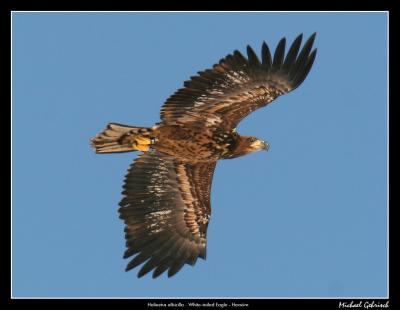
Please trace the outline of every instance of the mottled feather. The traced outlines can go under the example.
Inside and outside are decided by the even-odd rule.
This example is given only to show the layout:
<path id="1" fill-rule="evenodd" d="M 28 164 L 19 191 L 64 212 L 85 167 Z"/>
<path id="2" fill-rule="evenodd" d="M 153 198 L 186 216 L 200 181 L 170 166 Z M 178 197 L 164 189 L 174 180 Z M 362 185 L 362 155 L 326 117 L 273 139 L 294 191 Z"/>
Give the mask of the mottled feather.
<path id="1" fill-rule="evenodd" d="M 180 162 L 174 158 L 157 152 L 148 152 L 136 159 L 130 168 L 126 177 L 123 193 L 124 197 L 120 203 L 120 217 L 125 221 L 126 227 L 125 232 L 127 243 L 127 250 L 124 257 L 128 257 L 137 254 L 127 266 L 127 271 L 145 262 L 138 275 L 142 276 L 155 268 L 154 278 L 169 269 L 168 275 L 172 277 L 185 263 L 193 264 L 198 257 L 205 258 L 207 228 L 211 212 L 210 203 L 210 194 L 212 178 L 216 162 L 191 164 Z"/>
<path id="2" fill-rule="evenodd" d="M 167 99 L 161 110 L 161 119 L 165 122 L 174 122 L 189 123 L 195 121 L 207 124 L 209 114 L 221 117 L 220 125 L 228 129 L 232 129 L 246 116 L 257 109 L 265 106 L 279 96 L 294 90 L 302 83 L 314 61 L 316 50 L 310 53 L 315 37 L 315 33 L 310 37 L 298 55 L 302 39 L 302 33 L 294 41 L 285 57 L 286 38 L 281 39 L 276 48 L 272 60 L 270 50 L 264 41 L 261 52 L 261 62 L 252 48 L 248 45 L 247 50 L 248 59 L 244 57 L 240 52 L 236 51 L 222 59 L 210 69 L 200 72 L 189 80 L 184 82 L 185 87 L 180 89 Z"/>

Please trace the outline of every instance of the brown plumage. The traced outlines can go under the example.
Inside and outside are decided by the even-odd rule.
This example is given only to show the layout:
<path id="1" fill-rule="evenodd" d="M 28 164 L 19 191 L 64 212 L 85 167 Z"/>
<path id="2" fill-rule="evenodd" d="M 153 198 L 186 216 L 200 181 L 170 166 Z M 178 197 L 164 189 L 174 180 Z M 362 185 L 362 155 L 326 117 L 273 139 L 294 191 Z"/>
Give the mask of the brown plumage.
<path id="1" fill-rule="evenodd" d="M 110 123 L 105 130 L 92 139 L 92 145 L 97 153 L 127 152 L 139 150 L 145 152 L 134 160 L 126 176 L 119 212 L 125 223 L 126 250 L 124 258 L 135 256 L 128 264 L 127 271 L 143 263 L 138 275 L 140 277 L 153 270 L 153 278 L 168 270 L 168 276 L 172 276 L 186 264 L 194 265 L 198 257 L 205 259 L 207 228 L 211 216 L 210 195 L 213 173 L 218 160 L 238 157 L 263 149 L 268 149 L 267 143 L 254 137 L 240 136 L 235 129 L 238 123 L 251 112 L 270 103 L 279 96 L 296 88 L 303 82 L 312 66 L 316 55 L 316 49 L 312 50 L 315 34 L 313 34 L 300 50 L 302 35 L 296 37 L 285 57 L 285 38 L 280 40 L 272 58 L 267 45 L 263 42 L 260 61 L 250 46 L 247 47 L 247 59 L 238 50 L 222 59 L 211 69 L 200 72 L 184 83 L 185 87 L 180 89 L 171 96 L 161 108 L 161 122 L 150 128 L 133 127 L 114 123 Z"/>

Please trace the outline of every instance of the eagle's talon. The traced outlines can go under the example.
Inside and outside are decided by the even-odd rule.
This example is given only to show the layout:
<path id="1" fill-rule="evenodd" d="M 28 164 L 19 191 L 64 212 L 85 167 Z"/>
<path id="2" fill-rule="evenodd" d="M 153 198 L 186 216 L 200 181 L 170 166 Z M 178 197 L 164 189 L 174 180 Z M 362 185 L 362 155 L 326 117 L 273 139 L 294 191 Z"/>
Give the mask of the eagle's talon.
<path id="1" fill-rule="evenodd" d="M 151 144 L 151 142 L 150 138 L 138 135 L 138 136 L 135 137 L 134 140 L 138 145 L 147 145 Z"/>
<path id="2" fill-rule="evenodd" d="M 152 142 L 150 138 L 139 135 L 135 136 L 132 144 L 132 148 L 135 150 L 143 151 L 145 152 L 149 150 L 150 146 L 151 143 L 152 145 Z"/>

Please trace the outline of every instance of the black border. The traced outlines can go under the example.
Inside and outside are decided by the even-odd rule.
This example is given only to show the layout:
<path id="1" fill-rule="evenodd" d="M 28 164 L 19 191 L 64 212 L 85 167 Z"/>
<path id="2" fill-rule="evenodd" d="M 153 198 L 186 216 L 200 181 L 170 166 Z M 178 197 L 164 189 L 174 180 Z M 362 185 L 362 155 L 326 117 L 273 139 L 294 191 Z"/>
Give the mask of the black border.
<path id="1" fill-rule="evenodd" d="M 107 306 L 113 304 L 123 304 L 131 306 L 137 306 L 151 309 L 180 308 L 189 308 L 172 306 L 162 307 L 148 306 L 153 303 L 158 304 L 182 303 L 186 305 L 190 302 L 199 303 L 210 303 L 229 304 L 233 302 L 238 304 L 243 303 L 248 304 L 248 307 L 226 307 L 230 309 L 234 308 L 245 309 L 261 306 L 300 308 L 305 307 L 312 309 L 339 309 L 339 302 L 356 304 L 362 302 L 363 308 L 345 307 L 341 309 L 365 309 L 364 303 L 374 301 L 375 304 L 384 304 L 389 300 L 389 309 L 396 309 L 400 306 L 398 300 L 399 286 L 398 288 L 399 270 L 398 263 L 400 259 L 396 250 L 398 243 L 398 235 L 393 232 L 398 226 L 397 208 L 392 207 L 389 211 L 390 243 L 394 245 L 389 253 L 389 259 L 391 263 L 389 269 L 389 299 L 350 299 L 346 298 L 336 299 L 226 299 L 213 298 L 207 299 L 128 299 L 45 299 L 11 299 L 11 270 L 8 270 L 9 280 L 2 292 L 2 299 L 9 306 L 26 306 L 30 305 L 41 306 L 47 305 L 52 306 L 60 305 L 71 306 L 77 304 Z M 8 75 L 2 82 L 6 81 L 3 93 L 10 93 L 11 82 L 9 73 L 11 66 L 10 62 L 11 56 L 10 48 L 11 42 L 11 11 L 108 11 L 142 10 L 173 11 L 188 10 L 195 11 L 186 4 L 181 6 L 168 3 L 168 8 L 158 8 L 150 7 L 154 4 L 137 4 L 133 6 L 133 2 L 114 2 L 68 1 L 64 2 L 24 1 L 3 0 L 1 6 L 2 10 L 1 15 L 2 29 L 5 34 L 2 41 L 8 43 L 3 45 L 3 51 L 9 48 L 4 59 L 8 59 L 9 66 L 4 66 L 3 73 Z M 273 11 L 325 11 L 362 11 L 357 5 L 346 2 L 347 8 L 340 10 L 334 7 L 340 3 L 325 3 L 324 9 L 320 0 L 316 5 L 311 2 L 305 3 L 298 3 L 289 8 L 279 3 L 268 3 L 260 10 Z M 392 26 L 396 17 L 394 9 L 389 8 L 385 2 L 381 1 L 374 8 L 370 8 L 365 11 L 389 11 L 389 22 Z M 2 225 L 3 237 L 8 239 L 2 244 L 7 244 L 11 250 L 10 221 L 11 216 L 9 212 L 6 217 L 3 213 L 2 219 L 6 221 L 6 225 Z M 398 83 L 394 75 L 397 71 L 389 70 L 390 82 L 390 90 L 396 89 L 392 83 Z M 397 47 L 393 44 L 389 44 L 390 50 L 390 55 L 397 55 Z M 227 5 L 219 10 L 235 11 Z M 7 261 L 5 265 L 11 267 L 10 255 L 7 255 Z M 394 126 L 393 119 L 389 115 L 390 129 Z M 389 33 L 393 38 L 395 30 L 389 27 Z M 240 8 L 239 10 L 253 11 L 255 8 Z M 393 95 L 393 91 L 389 95 L 389 99 L 394 102 Z M 398 188 L 389 185 L 390 192 Z M 220 309 L 216 307 L 199 307 L 200 309 L 209 308 Z M 211 8 L 199 10 L 217 10 Z M 393 138 L 393 129 L 389 137 Z M 389 158 L 392 153 L 393 147 L 389 153 Z M 393 63 L 393 57 L 390 62 L 391 67 Z M 195 309 L 198 307 L 190 307 Z"/>

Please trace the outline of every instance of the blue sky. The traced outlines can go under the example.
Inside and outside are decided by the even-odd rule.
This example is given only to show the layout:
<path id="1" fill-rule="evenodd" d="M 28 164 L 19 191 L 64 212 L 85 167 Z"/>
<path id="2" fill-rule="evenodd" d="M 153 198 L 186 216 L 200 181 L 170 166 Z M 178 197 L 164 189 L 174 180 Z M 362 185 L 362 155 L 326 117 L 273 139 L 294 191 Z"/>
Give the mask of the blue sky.
<path id="1" fill-rule="evenodd" d="M 322 297 L 387 296 L 387 34 L 385 13 L 14 13 L 12 20 L 12 84 L 12 203 L 12 292 L 15 297 L 50 296 L 70 297 L 81 296 L 106 297 L 183 296 Z M 285 35 L 290 43 L 300 32 L 307 37 L 316 31 L 318 54 L 309 76 L 299 88 L 246 118 L 237 128 L 240 133 L 266 139 L 271 144 L 270 150 L 218 163 L 212 186 L 212 217 L 208 232 L 207 260 L 198 260 L 194 268 L 187 265 L 173 278 L 136 278 L 137 270 L 125 273 L 123 224 L 117 213 L 124 174 L 137 153 L 95 155 L 88 141 L 110 121 L 148 127 L 159 121 L 159 110 L 165 99 L 198 71 L 208 68 L 236 48 L 243 52 L 249 43 L 259 54 L 263 39 L 274 49 L 279 39 Z"/>

